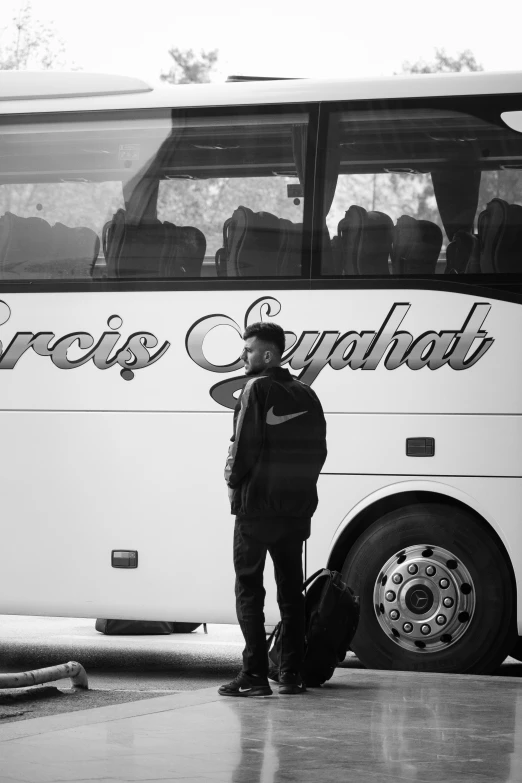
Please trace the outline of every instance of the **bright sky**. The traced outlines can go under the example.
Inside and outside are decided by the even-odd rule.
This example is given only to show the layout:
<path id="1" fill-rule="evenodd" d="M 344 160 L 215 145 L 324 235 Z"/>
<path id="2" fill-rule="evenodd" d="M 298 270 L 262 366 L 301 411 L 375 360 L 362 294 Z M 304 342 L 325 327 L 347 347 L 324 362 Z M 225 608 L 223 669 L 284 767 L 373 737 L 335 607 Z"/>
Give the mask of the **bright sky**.
<path id="1" fill-rule="evenodd" d="M 90 0 L 80 3 L 69 0 L 32 0 L 33 16 L 45 22 L 53 21 L 58 34 L 65 42 L 67 60 L 87 71 L 101 71 L 141 76 L 149 80 L 158 78 L 161 71 L 169 68 L 168 48 L 219 49 L 219 80 L 230 74 L 297 76 L 358 76 L 389 75 L 399 71 L 404 60 L 432 59 L 435 47 L 444 47 L 451 56 L 470 48 L 486 70 L 522 70 L 522 0 L 506 0 L 501 4 L 486 7 L 476 0 L 439 0 L 427 4 L 414 0 L 375 0 L 359 3 L 342 0 L 245 0 L 145 0 L 138 2 L 115 0 Z M 0 30 L 8 25 L 21 0 L 2 0 L 0 11 Z"/>

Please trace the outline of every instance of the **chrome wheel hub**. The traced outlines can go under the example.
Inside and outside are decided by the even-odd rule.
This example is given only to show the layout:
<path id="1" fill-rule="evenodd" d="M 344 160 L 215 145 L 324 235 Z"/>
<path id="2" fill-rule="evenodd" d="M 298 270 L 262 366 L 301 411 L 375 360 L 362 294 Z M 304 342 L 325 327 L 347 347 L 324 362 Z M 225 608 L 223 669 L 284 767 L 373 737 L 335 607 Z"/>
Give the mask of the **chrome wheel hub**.
<path id="1" fill-rule="evenodd" d="M 380 627 L 401 647 L 418 653 L 442 650 L 456 642 L 467 631 L 475 609 L 475 588 L 468 570 L 450 551 L 437 546 L 412 546 L 400 551 L 386 562 L 379 575 L 374 588 L 374 608 Z"/>

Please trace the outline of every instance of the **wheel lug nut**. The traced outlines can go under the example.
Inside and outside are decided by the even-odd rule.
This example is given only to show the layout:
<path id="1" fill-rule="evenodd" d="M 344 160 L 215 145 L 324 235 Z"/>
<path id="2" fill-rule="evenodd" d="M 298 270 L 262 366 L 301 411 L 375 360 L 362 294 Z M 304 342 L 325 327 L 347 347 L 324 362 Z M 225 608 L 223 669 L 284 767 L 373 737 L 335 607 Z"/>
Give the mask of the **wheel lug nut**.
<path id="1" fill-rule="evenodd" d="M 409 565 L 407 569 L 410 574 L 416 574 L 418 571 L 418 566 L 415 564 L 413 563 Z"/>
<path id="2" fill-rule="evenodd" d="M 426 567 L 426 573 L 428 576 L 432 576 L 436 573 L 436 569 L 434 566 L 430 565 Z"/>
<path id="3" fill-rule="evenodd" d="M 394 620 L 398 620 L 400 616 L 399 612 L 396 610 L 391 610 L 389 614 L 391 619 Z"/>
<path id="4" fill-rule="evenodd" d="M 445 597 L 443 601 L 443 605 L 448 608 L 453 606 L 454 602 L 452 598 L 450 597 Z"/>
<path id="5" fill-rule="evenodd" d="M 449 587 L 449 580 L 445 578 L 443 578 L 439 580 L 439 586 L 443 589 L 447 589 L 445 588 Z"/>
<path id="6" fill-rule="evenodd" d="M 440 626 L 444 625 L 446 622 L 446 617 L 443 615 L 438 615 L 436 618 L 436 623 Z"/>
<path id="7" fill-rule="evenodd" d="M 413 630 L 413 626 L 411 623 L 407 622 L 403 624 L 403 631 L 406 633 L 411 633 Z"/>
<path id="8" fill-rule="evenodd" d="M 427 624 L 423 624 L 425 625 L 422 625 L 420 630 L 423 635 L 427 635 L 431 633 L 431 627 Z"/>
<path id="9" fill-rule="evenodd" d="M 397 573 L 398 574 L 394 574 L 392 578 L 393 583 L 397 584 L 401 584 L 403 580 L 403 579 L 402 575 Z"/>
<path id="10" fill-rule="evenodd" d="M 390 601 L 394 601 L 396 596 L 394 592 L 392 591 L 387 591 L 385 595 L 386 600 L 392 602 Z"/>

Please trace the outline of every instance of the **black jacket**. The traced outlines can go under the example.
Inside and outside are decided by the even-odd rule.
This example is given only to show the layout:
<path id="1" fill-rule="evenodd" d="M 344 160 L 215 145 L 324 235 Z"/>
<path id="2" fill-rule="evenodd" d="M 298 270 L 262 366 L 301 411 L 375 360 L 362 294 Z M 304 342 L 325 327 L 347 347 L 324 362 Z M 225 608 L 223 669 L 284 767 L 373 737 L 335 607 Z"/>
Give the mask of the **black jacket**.
<path id="1" fill-rule="evenodd" d="M 286 369 L 275 367 L 247 380 L 234 413 L 234 431 L 225 470 L 225 480 L 232 489 L 231 512 L 242 518 L 281 517 L 311 518 L 318 504 L 316 483 L 327 454 L 326 443 L 326 423 L 319 399 L 309 386 L 295 379 Z"/>

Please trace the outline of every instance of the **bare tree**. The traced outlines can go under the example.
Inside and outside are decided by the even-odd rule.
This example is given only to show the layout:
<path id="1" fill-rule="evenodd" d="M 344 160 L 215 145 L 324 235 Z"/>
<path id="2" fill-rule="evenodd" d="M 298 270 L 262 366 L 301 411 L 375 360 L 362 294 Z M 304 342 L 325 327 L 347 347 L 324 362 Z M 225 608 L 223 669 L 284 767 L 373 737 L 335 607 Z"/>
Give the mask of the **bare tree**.
<path id="1" fill-rule="evenodd" d="M 217 63 L 219 54 L 217 49 L 209 51 L 201 50 L 198 55 L 192 49 L 184 50 L 173 48 L 168 51 L 174 62 L 168 73 L 164 73 L 160 75 L 161 80 L 174 84 L 205 83 L 211 81 L 211 75 Z"/>
<path id="2" fill-rule="evenodd" d="M 465 71 L 472 72 L 483 71 L 483 65 L 478 63 L 473 53 L 468 49 L 459 53 L 454 57 L 448 54 L 443 47 L 435 50 L 435 56 L 433 61 L 428 63 L 423 60 L 420 60 L 414 63 L 404 62 L 402 66 L 403 73 L 422 74 L 438 73 L 461 72 Z"/>
<path id="3" fill-rule="evenodd" d="M 34 17 L 31 4 L 29 0 L 21 6 L 19 11 L 8 26 L 0 30 L 0 70 L 12 70 L 41 69 L 48 70 L 63 64 L 64 44 L 57 34 L 53 25 L 40 21 Z"/>

